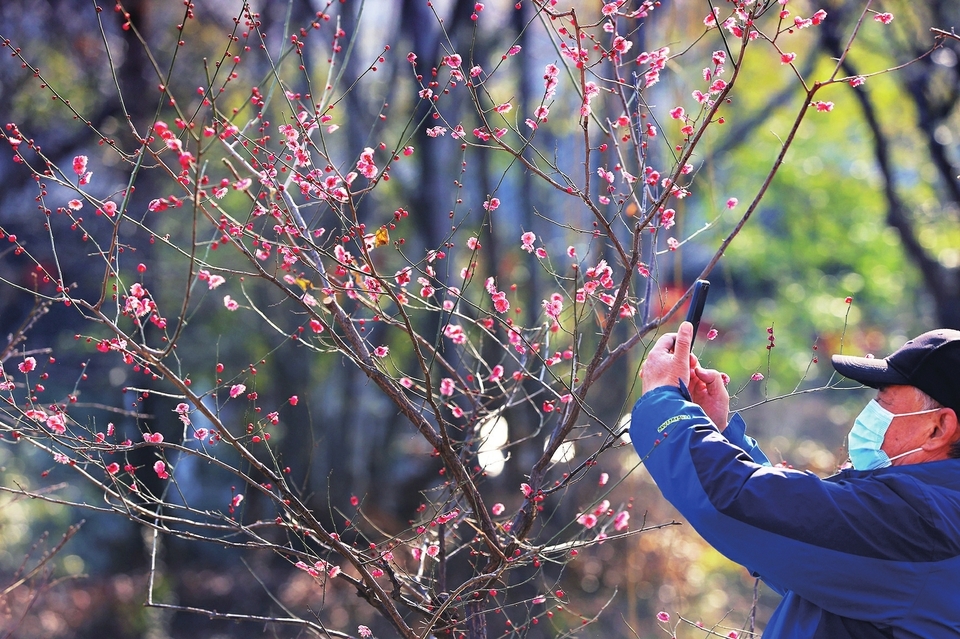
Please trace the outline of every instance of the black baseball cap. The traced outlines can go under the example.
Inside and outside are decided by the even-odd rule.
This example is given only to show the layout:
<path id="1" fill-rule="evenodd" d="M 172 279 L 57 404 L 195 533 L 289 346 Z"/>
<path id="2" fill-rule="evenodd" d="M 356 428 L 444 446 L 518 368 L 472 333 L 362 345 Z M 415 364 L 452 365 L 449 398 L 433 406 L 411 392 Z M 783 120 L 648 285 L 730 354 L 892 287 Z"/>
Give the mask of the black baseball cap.
<path id="1" fill-rule="evenodd" d="M 885 359 L 839 355 L 832 356 L 832 365 L 842 375 L 865 385 L 876 388 L 889 385 L 906 385 L 916 387 L 943 405 L 953 409 L 960 415 L 960 331 L 949 329 L 936 329 L 908 341 Z"/>

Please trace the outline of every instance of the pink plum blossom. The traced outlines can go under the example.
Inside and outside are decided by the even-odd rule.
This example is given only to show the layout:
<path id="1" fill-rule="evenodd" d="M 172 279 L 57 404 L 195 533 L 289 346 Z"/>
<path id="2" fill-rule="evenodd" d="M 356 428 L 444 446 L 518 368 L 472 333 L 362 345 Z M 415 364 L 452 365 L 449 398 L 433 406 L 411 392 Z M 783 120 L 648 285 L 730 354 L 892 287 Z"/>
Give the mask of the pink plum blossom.
<path id="1" fill-rule="evenodd" d="M 614 529 L 617 531 L 621 531 L 625 529 L 629 526 L 629 521 L 630 515 L 629 511 L 623 510 L 616 515 L 614 519 Z"/>
<path id="2" fill-rule="evenodd" d="M 53 413 L 46 418 L 46 426 L 56 433 L 61 435 L 66 432 L 65 419 L 64 415 L 61 413 Z"/>
<path id="3" fill-rule="evenodd" d="M 522 243 L 521 248 L 529 253 L 533 252 L 534 248 L 533 243 L 536 239 L 536 235 L 529 231 L 522 234 L 521 239 Z"/>
<path id="4" fill-rule="evenodd" d="M 440 385 L 440 394 L 443 396 L 450 396 L 454 393 L 455 385 L 453 378 L 442 378 Z"/>
<path id="5" fill-rule="evenodd" d="M 676 210 L 670 208 L 663 211 L 660 215 L 660 219 L 661 225 L 664 229 L 668 229 L 672 228 L 675 224 L 675 218 Z"/>
<path id="6" fill-rule="evenodd" d="M 73 158 L 73 169 L 77 176 L 82 176 L 86 171 L 88 161 L 88 157 L 85 155 L 78 155 Z"/>
<path id="7" fill-rule="evenodd" d="M 35 370 L 36 366 L 36 359 L 33 357 L 25 357 L 23 361 L 17 366 L 20 372 L 25 374 Z"/>
<path id="8" fill-rule="evenodd" d="M 510 309 L 510 303 L 506 298 L 506 294 L 501 291 L 497 291 L 492 296 L 492 300 L 496 311 L 500 313 L 505 313 Z"/>
<path id="9" fill-rule="evenodd" d="M 558 294 L 552 295 L 550 300 L 543 300 L 542 305 L 545 313 L 556 321 L 563 308 L 563 302 L 562 297 Z"/>
<path id="10" fill-rule="evenodd" d="M 601 11 L 604 16 L 611 16 L 615 14 L 621 2 L 611 2 L 603 5 Z"/>
<path id="11" fill-rule="evenodd" d="M 41 409 L 29 409 L 24 412 L 24 416 L 28 419 L 39 422 L 41 421 L 45 421 L 48 415 Z"/>
<path id="12" fill-rule="evenodd" d="M 170 476 L 167 470 L 164 462 L 158 460 L 153 466 L 153 470 L 157 475 L 159 479 L 168 479 Z"/>
<path id="13" fill-rule="evenodd" d="M 372 179 L 376 177 L 378 170 L 373 157 L 374 150 L 370 147 L 366 147 L 361 154 L 356 166 L 359 173 L 368 179 Z"/>

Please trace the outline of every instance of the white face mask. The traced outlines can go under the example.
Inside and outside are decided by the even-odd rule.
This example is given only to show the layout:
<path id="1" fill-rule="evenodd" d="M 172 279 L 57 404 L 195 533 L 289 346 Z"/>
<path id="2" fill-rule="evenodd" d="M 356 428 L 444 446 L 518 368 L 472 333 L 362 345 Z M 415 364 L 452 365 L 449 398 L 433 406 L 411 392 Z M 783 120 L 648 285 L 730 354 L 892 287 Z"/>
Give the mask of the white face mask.
<path id="1" fill-rule="evenodd" d="M 895 460 L 920 451 L 923 448 L 916 448 L 890 458 L 881 448 L 887 430 L 895 417 L 915 415 L 938 411 L 939 408 L 900 414 L 894 414 L 886 410 L 875 400 L 871 400 L 864 408 L 855 420 L 853 427 L 848 436 L 848 451 L 853 467 L 858 470 L 869 470 L 887 467 Z"/>

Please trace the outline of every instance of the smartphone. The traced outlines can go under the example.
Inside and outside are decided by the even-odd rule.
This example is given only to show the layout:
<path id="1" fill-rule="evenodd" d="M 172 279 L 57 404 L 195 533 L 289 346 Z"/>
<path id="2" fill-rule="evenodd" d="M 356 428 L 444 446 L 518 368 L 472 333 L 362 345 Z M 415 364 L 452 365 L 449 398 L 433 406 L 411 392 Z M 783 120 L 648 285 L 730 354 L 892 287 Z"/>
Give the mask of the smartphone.
<path id="1" fill-rule="evenodd" d="M 696 337 L 710 284 L 709 280 L 696 280 L 694 286 L 690 304 L 686 318 L 687 321 L 693 324 L 693 336 L 691 342 L 691 349 Z"/>

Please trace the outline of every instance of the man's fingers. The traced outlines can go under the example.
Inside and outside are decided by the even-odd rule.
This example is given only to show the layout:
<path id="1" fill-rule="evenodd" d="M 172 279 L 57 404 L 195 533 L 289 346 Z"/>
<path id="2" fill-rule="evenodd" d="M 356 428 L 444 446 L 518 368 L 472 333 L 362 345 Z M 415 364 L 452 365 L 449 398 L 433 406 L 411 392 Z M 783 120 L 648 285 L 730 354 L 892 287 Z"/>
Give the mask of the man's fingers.
<path id="1" fill-rule="evenodd" d="M 668 333 L 663 335 L 658 339 L 653 348 L 652 351 L 662 351 L 668 353 L 673 353 L 675 346 L 676 334 L 672 333 Z"/>
<path id="2" fill-rule="evenodd" d="M 719 372 L 713 369 L 709 369 L 698 367 L 696 371 L 697 376 L 707 384 L 711 384 L 715 382 L 719 377 Z"/>
<path id="3" fill-rule="evenodd" d="M 723 376 L 720 371 L 713 369 L 698 368 L 696 375 L 708 386 L 712 386 L 716 384 L 723 384 Z"/>

